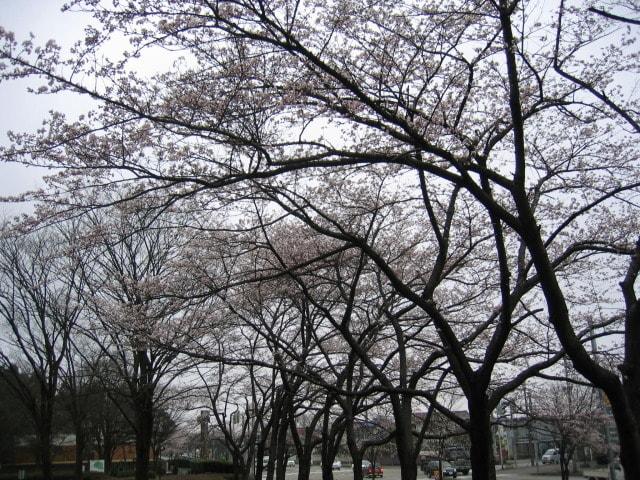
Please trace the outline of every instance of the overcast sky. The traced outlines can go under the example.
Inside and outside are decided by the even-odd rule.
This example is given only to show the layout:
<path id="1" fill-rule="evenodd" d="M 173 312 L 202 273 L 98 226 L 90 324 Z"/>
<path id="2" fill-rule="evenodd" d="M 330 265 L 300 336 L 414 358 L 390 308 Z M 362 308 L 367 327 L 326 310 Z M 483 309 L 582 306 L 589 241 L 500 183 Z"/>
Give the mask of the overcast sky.
<path id="1" fill-rule="evenodd" d="M 18 41 L 28 38 L 30 31 L 36 36 L 36 43 L 43 44 L 50 39 L 55 39 L 57 43 L 64 47 L 69 47 L 76 40 L 82 37 L 87 18 L 77 13 L 61 13 L 60 9 L 64 2 L 57 0 L 0 0 L 0 25 L 5 29 L 14 32 Z M 68 96 L 37 96 L 27 93 L 27 82 L 22 81 L 0 82 L 0 103 L 2 110 L 0 117 L 0 142 L 5 145 L 7 141 L 6 131 L 31 131 L 37 129 L 49 110 L 57 110 L 70 113 L 82 111 L 81 105 L 71 104 Z M 13 195 L 38 186 L 41 172 L 12 165 L 0 163 L 0 196 Z M 0 216 L 8 215 L 25 209 L 3 203 L 0 207 Z M 33 80 L 30 85 L 37 85 Z"/>

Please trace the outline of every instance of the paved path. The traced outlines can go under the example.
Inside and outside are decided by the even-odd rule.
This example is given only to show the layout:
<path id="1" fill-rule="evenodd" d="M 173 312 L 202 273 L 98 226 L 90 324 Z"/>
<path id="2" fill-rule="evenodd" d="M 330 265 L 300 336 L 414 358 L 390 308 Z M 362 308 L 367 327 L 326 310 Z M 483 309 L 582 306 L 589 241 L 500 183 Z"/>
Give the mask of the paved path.
<path id="1" fill-rule="evenodd" d="M 521 464 L 518 468 L 510 467 L 503 469 L 499 466 L 496 469 L 496 474 L 497 480 L 561 480 L 559 466 L 555 465 L 540 465 L 537 467 L 532 467 L 528 464 Z M 401 480 L 400 471 L 399 467 L 392 466 L 384 468 L 384 476 L 382 480 Z M 352 479 L 353 475 L 351 470 L 348 466 L 338 471 L 334 471 L 334 480 L 345 480 Z M 312 467 L 311 471 L 310 480 L 321 480 L 321 471 L 319 467 Z M 287 479 L 290 480 L 297 478 L 297 467 L 288 467 L 286 475 Z M 458 475 L 457 480 L 471 480 L 471 474 L 467 475 Z M 418 480 L 425 480 L 430 479 L 423 472 L 419 471 Z M 572 475 L 571 479 L 583 479 L 583 476 L 576 476 Z M 451 480 L 450 477 L 445 477 L 445 480 Z"/>

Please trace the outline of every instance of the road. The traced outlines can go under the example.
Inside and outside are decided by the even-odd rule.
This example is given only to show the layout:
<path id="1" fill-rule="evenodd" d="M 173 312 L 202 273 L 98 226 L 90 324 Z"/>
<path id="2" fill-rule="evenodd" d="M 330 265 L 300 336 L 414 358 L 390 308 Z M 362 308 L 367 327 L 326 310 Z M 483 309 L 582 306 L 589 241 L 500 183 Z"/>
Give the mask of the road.
<path id="1" fill-rule="evenodd" d="M 539 474 L 536 467 L 528 467 L 512 468 L 503 470 L 497 467 L 496 472 L 497 480 L 560 480 L 559 468 L 556 466 L 539 466 Z M 400 467 L 385 467 L 383 480 L 401 480 L 400 471 Z M 347 467 L 338 471 L 334 471 L 334 480 L 344 480 L 353 479 L 351 468 Z M 313 467 L 311 471 L 310 480 L 321 480 L 321 471 L 319 467 Z M 297 478 L 297 467 L 288 467 L 286 477 L 291 480 Z M 456 480 L 471 480 L 471 474 L 467 475 L 458 475 Z M 419 471 L 418 480 L 428 480 L 429 478 L 423 472 Z M 572 479 L 581 479 L 584 477 L 571 475 Z M 445 480 L 450 480 L 450 477 L 445 477 Z M 558 470 L 557 475 L 555 470 Z"/>

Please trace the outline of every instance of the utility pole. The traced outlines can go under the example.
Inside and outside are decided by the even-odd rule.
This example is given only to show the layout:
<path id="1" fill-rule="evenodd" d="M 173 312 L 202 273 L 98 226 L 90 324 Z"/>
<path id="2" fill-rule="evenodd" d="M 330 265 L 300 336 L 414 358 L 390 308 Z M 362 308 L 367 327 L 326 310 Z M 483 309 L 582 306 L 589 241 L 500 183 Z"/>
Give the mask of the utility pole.
<path id="1" fill-rule="evenodd" d="M 503 432 L 504 427 L 501 425 L 500 421 L 498 421 L 496 432 L 496 438 L 498 441 L 498 451 L 501 465 L 501 469 L 504 469 L 504 461 L 503 454 L 502 450 Z M 505 411 L 504 402 L 500 402 L 497 407 L 496 411 L 498 420 L 502 419 L 504 416 Z"/>
<path id="2" fill-rule="evenodd" d="M 518 465 L 518 452 L 517 454 L 518 446 L 518 426 L 514 420 L 515 401 L 510 402 L 510 419 L 513 444 L 514 465 L 517 469 Z"/>
<path id="3" fill-rule="evenodd" d="M 532 431 L 532 425 L 531 412 L 529 408 L 529 401 L 526 383 L 526 381 L 523 386 L 524 394 L 525 417 L 527 424 L 527 434 L 528 448 L 527 448 L 530 459 L 531 466 L 534 466 L 534 463 L 537 456 L 534 449 Z"/>

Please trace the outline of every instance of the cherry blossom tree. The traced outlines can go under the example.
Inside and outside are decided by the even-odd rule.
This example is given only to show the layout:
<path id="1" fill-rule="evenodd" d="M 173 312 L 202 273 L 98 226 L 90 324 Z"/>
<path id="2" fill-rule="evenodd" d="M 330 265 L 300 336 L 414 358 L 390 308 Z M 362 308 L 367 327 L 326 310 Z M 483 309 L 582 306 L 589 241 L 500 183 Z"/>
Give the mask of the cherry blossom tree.
<path id="1" fill-rule="evenodd" d="M 501 395 L 553 361 L 558 348 L 547 349 L 535 368 L 493 390 L 497 359 L 523 359 L 518 347 L 523 337 L 543 345 L 548 326 L 579 372 L 609 396 L 619 431 L 622 463 L 630 477 L 640 477 L 640 435 L 633 405 L 637 405 L 637 308 L 635 300 L 638 174 L 636 93 L 621 80 L 636 75 L 637 61 L 630 34 L 618 49 L 620 37 L 599 23 L 616 21 L 589 11 L 586 1 L 547 17 L 539 5 L 516 1 L 380 2 L 365 5 L 345 0 L 324 3 L 284 1 L 166 2 L 135 1 L 116 5 L 78 0 L 70 7 L 91 10 L 98 23 L 67 57 L 52 42 L 43 47 L 17 42 L 9 32 L 2 32 L 3 79 L 37 75 L 47 80 L 40 93 L 67 90 L 94 98 L 101 105 L 88 117 L 72 121 L 55 113 L 37 133 L 12 135 L 12 144 L 1 153 L 7 160 L 62 168 L 44 190 L 25 197 L 48 201 L 39 213 L 47 218 L 110 203 L 98 195 L 74 196 L 79 191 L 94 192 L 116 182 L 133 184 L 132 197 L 147 196 L 149 207 L 198 205 L 233 217 L 237 203 L 258 196 L 261 209 L 296 218 L 315 231 L 364 254 L 380 270 L 397 293 L 432 325 L 469 403 L 474 478 L 494 478 L 488 444 L 489 414 Z M 582 342 L 593 326 L 585 321 L 612 304 L 610 317 L 596 318 L 603 329 L 627 316 L 622 372 L 602 366 Z M 382 213 L 414 228 L 396 231 L 396 239 L 420 238 L 421 256 L 412 256 L 406 271 L 399 271 L 388 247 L 366 230 L 372 218 L 379 221 Z M 175 63 L 164 72 L 149 76 L 138 68 L 140 60 L 161 48 L 175 53 Z M 102 57 L 103 47 L 117 34 L 129 38 L 132 49 L 117 58 Z M 393 202 L 381 203 L 368 184 L 381 185 L 380 178 L 389 178 L 385 188 L 397 191 Z M 587 305 L 576 300 L 589 279 L 600 288 Z M 588 59 L 576 53 L 586 44 L 597 53 Z M 474 327 L 464 330 L 468 316 Z"/>
<path id="2" fill-rule="evenodd" d="M 603 442 L 600 433 L 604 419 L 601 402 L 596 390 L 591 387 L 567 382 L 563 385 L 555 384 L 535 390 L 533 394 L 531 418 L 540 422 L 545 430 L 554 440 L 560 451 L 560 463 L 562 480 L 568 480 L 570 471 L 569 464 L 577 448 L 582 447 L 596 447 Z"/>
<path id="3" fill-rule="evenodd" d="M 78 236 L 79 250 L 83 256 L 83 276 L 86 288 L 82 291 L 92 310 L 83 329 L 84 335 L 93 340 L 105 360 L 101 365 L 103 385 L 109 397 L 116 405 L 134 432 L 136 449 L 136 478 L 142 480 L 148 478 L 150 465 L 149 457 L 153 440 L 155 412 L 174 396 L 171 387 L 175 379 L 191 367 L 192 363 L 184 361 L 177 351 L 156 346 L 153 339 L 159 335 L 165 343 L 180 342 L 180 326 L 169 327 L 167 319 L 176 316 L 184 320 L 183 301 L 169 298 L 170 293 L 186 286 L 173 274 L 172 263 L 178 252 L 180 243 L 163 225 L 153 225 L 154 215 L 144 211 L 139 213 L 135 205 L 123 204 L 106 215 L 102 212 L 84 218 L 84 228 Z"/>
<path id="4" fill-rule="evenodd" d="M 276 394 L 275 371 L 261 366 L 249 364 L 240 366 L 228 365 L 221 361 L 210 364 L 205 363 L 197 368 L 203 382 L 208 402 L 207 407 L 212 413 L 214 427 L 222 435 L 222 439 L 232 457 L 236 469 L 235 477 L 244 480 L 251 478 L 252 474 L 262 472 L 262 459 L 265 455 L 265 445 L 270 431 L 278 426 L 272 425 L 272 418 L 276 416 L 273 407 L 273 400 Z M 242 358 L 250 358 L 252 354 L 257 360 L 263 357 L 261 346 L 261 337 L 253 333 L 237 331 L 233 342 L 227 342 L 232 335 L 230 328 L 229 334 L 225 335 L 225 342 L 221 338 L 218 342 L 218 354 L 229 361 L 232 356 L 227 350 L 234 350 L 236 355 L 243 350 Z"/>
<path id="5" fill-rule="evenodd" d="M 315 182 L 309 190 L 293 192 L 283 184 L 276 189 L 265 189 L 265 194 L 279 203 L 286 212 L 317 232 L 345 243 L 362 252 L 351 264 L 343 253 L 335 262 L 336 287 L 348 307 L 325 313 L 333 327 L 339 331 L 349 346 L 361 359 L 391 399 L 396 429 L 394 435 L 404 474 L 408 479 L 416 474 L 416 461 L 422 437 L 413 432 L 412 398 L 422 397 L 437 405 L 436 392 L 422 388 L 421 382 L 428 373 L 440 370 L 447 374 L 451 369 L 468 400 L 471 418 L 459 418 L 439 404 L 439 409 L 469 432 L 478 462 L 491 462 L 490 452 L 480 456 L 482 448 L 490 448 L 489 431 L 490 413 L 504 395 L 560 358 L 549 339 L 536 333 L 540 326 L 539 311 L 527 305 L 536 301 L 526 264 L 521 267 L 518 286 L 511 291 L 500 285 L 494 267 L 501 262 L 491 257 L 490 242 L 493 237 L 468 209 L 466 217 L 453 221 L 458 194 L 436 198 L 441 211 L 433 209 L 429 226 L 423 229 L 407 207 L 411 203 L 396 193 L 384 194 L 390 172 L 368 171 L 370 186 L 354 187 L 354 191 L 335 188 L 342 183 L 358 182 L 358 172 L 335 173 Z M 308 273 L 295 263 L 309 262 L 309 253 L 317 250 L 312 241 L 303 242 L 314 234 L 301 235 L 291 226 L 287 231 L 287 241 L 271 239 L 269 245 L 285 270 L 297 280 L 309 298 L 314 302 L 313 279 L 317 277 L 326 282 L 329 275 L 317 263 Z M 370 351 L 364 350 L 359 333 L 362 324 L 375 347 Z M 439 231 L 441 243 L 431 242 L 421 232 Z M 496 307 L 501 289 L 510 304 Z M 434 294 L 429 291 L 437 292 L 437 302 L 425 302 L 424 298 Z M 375 302 L 362 296 L 367 291 L 375 294 Z M 444 356 L 450 365 L 437 364 Z M 426 197 L 423 201 L 430 206 L 433 199 Z M 474 278 L 475 284 L 468 284 L 466 278 Z M 497 249 L 505 249 L 506 239 Z M 380 182 L 373 183 L 376 173 Z M 444 342 L 444 350 L 436 346 Z M 436 376 L 431 385 L 439 383 Z"/>

